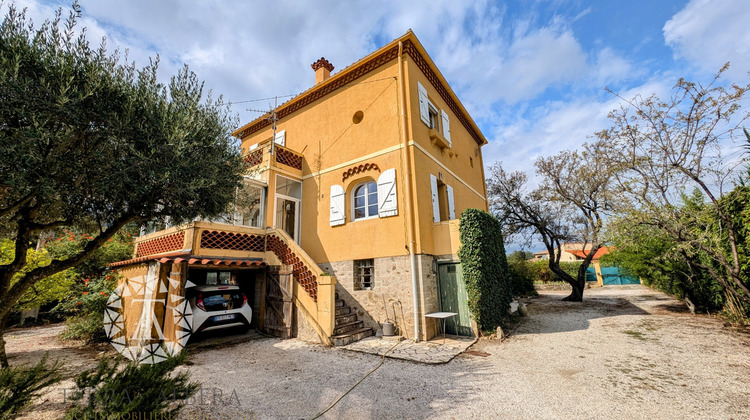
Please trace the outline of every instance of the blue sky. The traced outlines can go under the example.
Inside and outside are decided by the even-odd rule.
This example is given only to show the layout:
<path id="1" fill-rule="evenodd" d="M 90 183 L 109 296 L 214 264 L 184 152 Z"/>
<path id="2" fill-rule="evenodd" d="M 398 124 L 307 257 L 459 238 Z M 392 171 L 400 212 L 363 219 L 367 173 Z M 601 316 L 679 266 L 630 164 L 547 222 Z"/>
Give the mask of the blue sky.
<path id="1" fill-rule="evenodd" d="M 273 2 L 102 0 L 81 0 L 83 21 L 93 40 L 106 35 L 110 47 L 129 51 L 129 58 L 140 64 L 159 53 L 162 61 L 161 76 L 165 79 L 186 62 L 213 91 L 234 102 L 298 93 L 308 88 L 314 80 L 310 64 L 323 55 L 340 70 L 412 28 L 491 143 L 484 150 L 485 164 L 501 161 L 510 169 L 532 170 L 534 157 L 578 146 L 596 131 L 607 126 L 606 114 L 617 105 L 617 98 L 603 90 L 608 86 L 625 97 L 667 93 L 679 77 L 706 81 L 726 61 L 733 62 L 728 79 L 745 82 L 750 65 L 750 8 L 745 0 L 574 1 L 550 0 L 505 2 L 438 0 L 402 2 L 277 1 Z M 56 8 L 69 5 L 67 1 L 16 0 L 37 23 L 51 16 Z M 268 108 L 268 100 L 249 105 L 238 104 L 234 108 L 244 123 L 256 116 L 245 108 Z"/>
<path id="2" fill-rule="evenodd" d="M 234 102 L 298 93 L 310 87 L 315 79 L 309 65 L 323 55 L 340 70 L 412 28 L 490 142 L 483 150 L 486 165 L 502 160 L 506 169 L 532 170 L 535 157 L 579 146 L 598 130 L 608 127 L 607 113 L 618 105 L 618 99 L 603 89 L 608 86 L 627 99 L 638 94 L 667 94 L 679 77 L 706 82 L 727 61 L 733 62 L 726 79 L 747 84 L 750 67 L 750 9 L 747 0 L 516 1 L 512 2 L 439 0 L 395 1 L 276 1 L 272 2 L 104 0 L 81 0 L 83 20 L 92 40 L 106 35 L 109 46 L 129 51 L 129 58 L 141 64 L 157 54 L 161 55 L 161 75 L 165 80 L 186 62 L 217 93 Z M 67 1 L 16 0 L 37 23 L 53 15 L 55 8 L 68 6 Z M 268 108 L 269 101 L 234 106 L 243 124 L 256 116 L 245 108 Z"/>

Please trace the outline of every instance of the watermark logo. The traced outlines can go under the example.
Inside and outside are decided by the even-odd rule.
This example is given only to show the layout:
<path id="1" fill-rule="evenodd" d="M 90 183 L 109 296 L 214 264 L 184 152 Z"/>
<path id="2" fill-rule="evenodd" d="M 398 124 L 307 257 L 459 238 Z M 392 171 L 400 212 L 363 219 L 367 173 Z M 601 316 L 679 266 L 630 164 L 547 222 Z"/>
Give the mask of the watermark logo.
<path id="1" fill-rule="evenodd" d="M 192 332 L 193 312 L 189 302 L 180 291 L 182 282 L 180 273 L 172 273 L 177 275 L 162 279 L 158 275 L 158 263 L 150 263 L 147 275 L 128 278 L 117 287 L 109 297 L 104 315 L 104 324 L 105 332 L 112 346 L 122 355 L 132 361 L 139 363 L 154 364 L 165 360 L 170 356 L 177 356 L 186 345 Z M 196 286 L 189 281 L 185 281 L 185 289 Z M 126 320 L 125 314 L 138 318 L 137 322 L 133 319 Z"/>

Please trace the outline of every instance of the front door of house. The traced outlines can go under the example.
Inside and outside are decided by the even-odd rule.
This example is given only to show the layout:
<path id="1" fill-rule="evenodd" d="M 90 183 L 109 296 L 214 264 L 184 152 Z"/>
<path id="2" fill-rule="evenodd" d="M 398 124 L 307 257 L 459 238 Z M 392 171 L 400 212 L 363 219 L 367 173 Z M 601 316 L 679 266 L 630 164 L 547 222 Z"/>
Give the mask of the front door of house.
<path id="1" fill-rule="evenodd" d="M 450 334 L 464 336 L 472 336 L 471 321 L 468 306 L 468 297 L 464 281 L 462 275 L 461 264 L 456 262 L 450 262 L 446 263 L 438 263 L 438 287 L 440 302 L 440 312 L 453 312 L 459 315 L 445 320 L 445 330 L 446 334 Z"/>
<path id="2" fill-rule="evenodd" d="M 300 240 L 300 219 L 302 182 L 278 175 L 276 177 L 276 193 L 274 219 L 274 227 L 284 230 L 298 244 Z"/>

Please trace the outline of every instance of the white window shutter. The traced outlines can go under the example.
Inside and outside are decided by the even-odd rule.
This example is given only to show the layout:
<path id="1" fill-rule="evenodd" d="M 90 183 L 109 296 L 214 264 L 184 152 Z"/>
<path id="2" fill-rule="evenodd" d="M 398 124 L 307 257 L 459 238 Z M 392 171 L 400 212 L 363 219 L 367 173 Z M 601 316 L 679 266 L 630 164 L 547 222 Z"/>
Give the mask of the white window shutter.
<path id="1" fill-rule="evenodd" d="M 344 211 L 345 205 L 345 192 L 342 186 L 338 185 L 332 185 L 330 193 L 330 225 L 335 226 L 340 225 L 345 223 L 345 215 Z"/>
<path id="2" fill-rule="evenodd" d="M 448 206 L 449 220 L 453 220 L 456 219 L 455 210 L 454 197 L 453 193 L 453 189 L 450 185 L 446 185 L 446 193 L 448 201 Z"/>
<path id="3" fill-rule="evenodd" d="M 442 133 L 447 142 L 450 148 L 451 144 L 450 126 L 448 113 L 441 109 L 440 112 L 441 112 L 442 124 Z"/>
<path id="4" fill-rule="evenodd" d="M 395 174 L 395 169 L 392 168 L 385 171 L 380 175 L 377 182 L 378 204 L 378 214 L 380 218 L 394 216 L 398 214 L 397 207 L 396 179 Z"/>
<path id="5" fill-rule="evenodd" d="M 417 82 L 418 86 L 419 105 L 420 113 L 420 117 L 423 122 L 429 126 L 430 124 L 428 101 L 427 91 L 421 83 Z"/>
<path id="6" fill-rule="evenodd" d="M 437 179 L 434 175 L 430 174 L 431 192 L 432 198 L 433 218 L 433 222 L 437 223 L 440 222 L 440 209 L 438 197 L 438 192 Z"/>
<path id="7" fill-rule="evenodd" d="M 278 144 L 285 147 L 285 130 L 281 130 L 281 131 L 276 132 L 274 140 L 276 144 Z"/>

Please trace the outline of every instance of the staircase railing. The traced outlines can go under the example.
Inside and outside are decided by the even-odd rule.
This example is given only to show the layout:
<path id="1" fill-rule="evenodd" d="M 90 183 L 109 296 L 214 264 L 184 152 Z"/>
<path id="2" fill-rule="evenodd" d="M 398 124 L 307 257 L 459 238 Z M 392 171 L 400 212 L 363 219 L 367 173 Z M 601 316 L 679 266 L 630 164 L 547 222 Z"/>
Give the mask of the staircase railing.
<path id="1" fill-rule="evenodd" d="M 335 290 L 336 278 L 325 274 L 301 247 L 284 231 L 280 229 L 269 229 L 266 234 L 266 254 L 273 253 L 281 265 L 291 266 L 294 278 L 293 287 L 293 300 L 295 305 L 310 323 L 325 345 L 332 345 L 330 338 L 333 334 L 335 326 Z"/>

